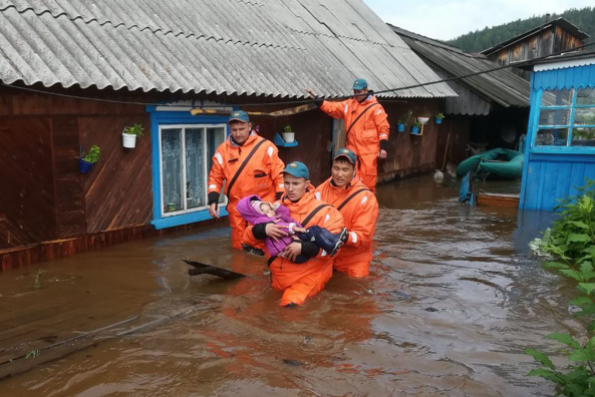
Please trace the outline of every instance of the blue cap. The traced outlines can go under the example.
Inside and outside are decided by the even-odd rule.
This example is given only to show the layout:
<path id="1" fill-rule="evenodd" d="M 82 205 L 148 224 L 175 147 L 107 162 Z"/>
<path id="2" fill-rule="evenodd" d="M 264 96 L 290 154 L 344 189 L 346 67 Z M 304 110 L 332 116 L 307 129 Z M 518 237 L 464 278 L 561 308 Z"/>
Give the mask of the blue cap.
<path id="1" fill-rule="evenodd" d="M 235 121 L 239 121 L 249 123 L 250 121 L 249 117 L 247 113 L 241 110 L 232 111 L 229 122 Z"/>
<path id="2" fill-rule="evenodd" d="M 356 79 L 353 85 L 353 90 L 362 90 L 367 88 L 368 86 L 367 82 L 365 79 L 359 78 L 357 79 Z"/>
<path id="3" fill-rule="evenodd" d="M 357 161 L 357 158 L 354 152 L 346 148 L 343 148 L 338 150 L 337 154 L 334 156 L 333 160 L 335 160 L 338 158 L 343 157 L 347 159 L 350 163 L 355 165 Z"/>
<path id="4" fill-rule="evenodd" d="M 309 171 L 307 167 L 304 163 L 297 161 L 287 164 L 283 172 L 291 175 L 297 178 L 304 178 L 309 181 Z"/>

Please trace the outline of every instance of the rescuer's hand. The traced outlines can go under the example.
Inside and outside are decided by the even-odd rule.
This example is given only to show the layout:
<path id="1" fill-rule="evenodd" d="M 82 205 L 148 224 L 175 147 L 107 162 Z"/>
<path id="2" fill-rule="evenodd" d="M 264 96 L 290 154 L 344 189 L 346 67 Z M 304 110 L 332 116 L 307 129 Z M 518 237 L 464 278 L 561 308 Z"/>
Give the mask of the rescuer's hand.
<path id="1" fill-rule="evenodd" d="M 285 247 L 280 256 L 291 261 L 295 261 L 296 257 L 301 254 L 302 248 L 302 244 L 298 242 L 294 242 Z"/>
<path id="2" fill-rule="evenodd" d="M 382 150 L 382 148 L 379 152 L 378 157 L 381 159 L 385 159 L 387 158 L 387 154 L 386 150 Z"/>
<path id="3" fill-rule="evenodd" d="M 220 211 L 217 203 L 212 203 L 209 207 L 209 212 L 212 217 L 218 219 L 220 218 Z"/>
<path id="4" fill-rule="evenodd" d="M 275 241 L 278 241 L 278 239 L 288 236 L 288 226 L 284 225 L 279 225 L 272 223 L 268 223 L 265 229 L 265 231 L 267 236 L 271 238 Z"/>

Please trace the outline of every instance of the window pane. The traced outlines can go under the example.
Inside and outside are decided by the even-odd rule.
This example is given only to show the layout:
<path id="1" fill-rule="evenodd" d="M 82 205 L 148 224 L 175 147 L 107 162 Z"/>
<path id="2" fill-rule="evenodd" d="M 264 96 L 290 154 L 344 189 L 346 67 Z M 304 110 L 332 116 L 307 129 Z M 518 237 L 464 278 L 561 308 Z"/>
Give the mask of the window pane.
<path id="1" fill-rule="evenodd" d="M 183 210 L 182 201 L 182 160 L 181 129 L 162 129 L 162 186 L 164 213 L 168 213 Z"/>
<path id="2" fill-rule="evenodd" d="M 557 89 L 555 90 L 547 90 L 543 92 L 541 100 L 541 106 L 570 106 L 572 102 L 572 97 L 574 89 L 565 89 L 561 90 Z"/>
<path id="3" fill-rule="evenodd" d="M 595 108 L 576 108 L 575 111 L 574 121 L 574 125 L 595 125 Z"/>
<path id="4" fill-rule="evenodd" d="M 570 109 L 563 109 L 549 110 L 541 109 L 540 114 L 539 125 L 569 125 L 570 115 Z"/>
<path id="5" fill-rule="evenodd" d="M 574 128 L 572 132 L 572 137 L 571 146 L 595 146 L 595 128 Z"/>
<path id="6" fill-rule="evenodd" d="M 591 88 L 587 88 L 585 89 L 579 89 L 577 93 L 577 97 L 576 102 L 577 105 L 595 105 L 595 90 Z"/>
<path id="7" fill-rule="evenodd" d="M 535 141 L 535 146 L 567 146 L 568 129 L 546 129 L 544 130 L 538 130 L 537 135 Z"/>
<path id="8" fill-rule="evenodd" d="M 208 170 L 210 170 L 213 164 L 213 160 L 212 160 L 216 150 L 220 144 L 224 142 L 225 138 L 225 127 L 214 127 L 207 129 L 207 149 L 208 147 L 207 156 L 207 162 Z M 222 188 L 219 202 L 222 203 L 225 201 L 224 193 L 225 185 Z"/>
<path id="9" fill-rule="evenodd" d="M 186 190 L 186 208 L 189 209 L 205 206 L 205 186 L 206 184 L 205 179 L 203 154 L 204 148 L 203 128 L 187 128 L 185 131 Z"/>

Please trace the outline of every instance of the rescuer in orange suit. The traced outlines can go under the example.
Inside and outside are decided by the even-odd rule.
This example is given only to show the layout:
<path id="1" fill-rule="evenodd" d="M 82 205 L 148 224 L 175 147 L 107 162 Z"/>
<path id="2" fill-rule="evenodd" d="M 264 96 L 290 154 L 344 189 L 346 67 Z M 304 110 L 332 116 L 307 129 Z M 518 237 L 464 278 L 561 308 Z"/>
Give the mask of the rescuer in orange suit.
<path id="1" fill-rule="evenodd" d="M 344 120 L 346 132 L 346 147 L 354 152 L 357 156 L 358 160 L 359 176 L 362 182 L 374 193 L 377 179 L 377 168 L 378 158 L 386 160 L 390 126 L 387 120 L 387 115 L 383 107 L 378 102 L 372 91 L 368 90 L 367 82 L 363 79 L 356 79 L 353 86 L 354 97 L 345 101 L 335 102 L 318 100 L 316 103 L 322 111 L 334 118 Z M 314 99 L 316 94 L 310 89 L 306 90 Z"/>
<path id="2" fill-rule="evenodd" d="M 364 277 L 368 275 L 373 250 L 372 243 L 379 211 L 376 197 L 356 176 L 356 155 L 350 149 L 340 149 L 334 157 L 331 172 L 331 177 L 316 189 L 315 194 L 317 198 L 334 206 L 343 216 L 344 222 L 349 232 L 349 238 L 337 256 L 333 258 L 334 269 L 354 277 Z"/>
<path id="3" fill-rule="evenodd" d="M 332 258 L 312 242 L 297 241 L 288 245 L 278 257 L 272 257 L 266 252 L 271 273 L 273 288 L 284 291 L 280 304 L 282 306 L 290 306 L 301 305 L 305 300 L 321 291 L 332 276 Z M 342 216 L 334 207 L 315 198 L 313 185 L 310 185 L 308 168 L 301 162 L 292 162 L 287 165 L 283 172 L 284 176 L 285 195 L 280 202 L 289 209 L 291 217 L 297 221 L 305 228 L 316 225 L 325 228 L 332 233 L 339 233 L 344 227 Z M 243 237 L 247 243 L 253 244 L 267 237 L 280 238 L 288 235 L 286 227 L 271 222 L 248 226 Z M 312 258 L 301 264 L 297 264 L 290 261 L 301 254 L 306 255 Z"/>
<path id="4" fill-rule="evenodd" d="M 281 196 L 283 192 L 283 177 L 282 172 L 284 165 L 278 154 L 278 149 L 273 143 L 259 136 L 252 129 L 252 125 L 247 114 L 243 111 L 234 111 L 231 115 L 229 122 L 230 136 L 218 147 L 214 156 L 208 182 L 208 202 L 210 215 L 215 218 L 220 218 L 220 213 L 218 204 L 222 187 L 225 181 L 225 192 L 228 198 L 227 209 L 232 230 L 232 247 L 242 250 L 242 237 L 246 226 L 245 222 L 236 209 L 237 202 L 242 198 L 249 195 L 257 195 L 267 201 L 273 201 Z"/>

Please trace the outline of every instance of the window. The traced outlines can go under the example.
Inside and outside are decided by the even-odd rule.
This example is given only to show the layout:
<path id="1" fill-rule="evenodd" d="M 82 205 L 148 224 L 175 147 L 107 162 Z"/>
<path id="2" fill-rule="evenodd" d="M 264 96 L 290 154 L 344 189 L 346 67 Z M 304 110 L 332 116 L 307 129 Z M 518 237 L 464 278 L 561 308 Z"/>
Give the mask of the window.
<path id="1" fill-rule="evenodd" d="M 161 215 L 165 217 L 203 210 L 207 207 L 207 184 L 208 174 L 212 165 L 212 158 L 217 148 L 225 139 L 226 124 L 216 124 L 214 125 L 163 125 L 159 127 L 161 191 Z M 221 194 L 221 203 L 225 201 L 225 196 Z"/>
<path id="2" fill-rule="evenodd" d="M 542 94 L 537 131 L 534 142 L 534 147 L 583 147 L 588 146 L 595 147 L 595 90 L 591 88 L 579 88 L 581 89 L 546 90 Z"/>

